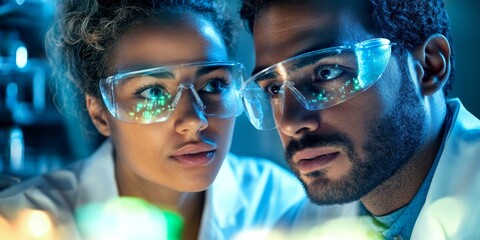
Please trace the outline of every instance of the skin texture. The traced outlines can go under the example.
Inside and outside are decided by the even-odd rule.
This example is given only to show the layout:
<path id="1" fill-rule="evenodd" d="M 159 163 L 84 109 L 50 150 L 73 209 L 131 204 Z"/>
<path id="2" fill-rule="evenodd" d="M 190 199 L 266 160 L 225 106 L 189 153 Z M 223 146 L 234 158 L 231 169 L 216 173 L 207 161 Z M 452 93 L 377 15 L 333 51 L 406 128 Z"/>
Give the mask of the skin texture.
<path id="1" fill-rule="evenodd" d="M 276 119 L 279 134 L 286 151 L 286 160 L 293 171 L 302 182 L 311 200 L 318 204 L 345 203 L 360 199 L 367 209 L 374 215 L 386 215 L 405 205 L 412 199 L 432 165 L 441 141 L 443 124 L 446 115 L 444 95 L 441 90 L 449 76 L 450 62 L 450 48 L 447 40 L 442 35 L 433 35 L 404 56 L 393 55 L 382 77 L 370 88 L 361 94 L 343 103 L 323 110 L 307 111 L 287 90 L 285 94 L 285 105 L 283 115 Z M 293 8 L 287 4 L 273 4 L 263 9 L 254 22 L 253 32 L 256 54 L 256 72 L 281 61 L 309 51 L 335 46 L 354 43 L 372 38 L 379 37 L 369 18 L 368 8 L 365 1 L 342 1 L 342 5 L 331 1 L 314 1 L 298 4 Z M 313 171 L 303 172 L 298 169 L 298 160 L 304 155 L 330 158 L 329 162 Z"/>
<path id="2" fill-rule="evenodd" d="M 185 218 L 185 239 L 196 239 L 203 208 L 203 191 L 211 185 L 230 147 L 235 118 L 207 118 L 193 103 L 191 94 L 187 91 L 182 96 L 176 109 L 167 121 L 153 124 L 134 124 L 122 122 L 114 118 L 106 109 L 100 99 L 93 96 L 87 96 L 86 101 L 90 116 L 100 133 L 110 138 L 115 148 L 116 178 L 121 196 L 140 197 L 160 206 L 179 211 Z M 198 15 L 173 16 L 168 25 L 152 21 L 128 31 L 116 42 L 110 60 L 111 73 L 149 67 L 204 61 L 220 61 L 227 60 L 227 51 L 220 34 L 210 22 Z M 208 164 L 201 166 L 189 166 L 178 162 L 172 157 L 179 149 L 190 144 L 196 145 L 200 144 L 207 145 L 215 149 L 213 157 Z"/>

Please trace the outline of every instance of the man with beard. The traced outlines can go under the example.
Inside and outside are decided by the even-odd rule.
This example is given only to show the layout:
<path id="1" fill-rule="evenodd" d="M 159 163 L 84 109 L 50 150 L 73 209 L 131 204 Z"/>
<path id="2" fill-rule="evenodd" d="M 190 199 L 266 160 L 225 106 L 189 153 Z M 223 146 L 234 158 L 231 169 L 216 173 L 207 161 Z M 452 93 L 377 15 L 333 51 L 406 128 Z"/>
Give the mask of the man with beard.
<path id="1" fill-rule="evenodd" d="M 356 213 L 370 220 L 368 225 L 387 239 L 479 239 L 480 207 L 475 200 L 480 194 L 480 121 L 468 112 L 458 99 L 447 99 L 454 76 L 454 55 L 447 13 L 441 0 L 400 1 L 360 0 L 329 1 L 325 0 L 297 1 L 290 0 L 270 1 L 244 0 L 241 13 L 253 33 L 256 55 L 256 65 L 252 76 L 242 87 L 242 95 L 248 117 L 255 127 L 262 130 L 277 128 L 285 150 L 287 163 L 302 183 L 311 201 L 319 205 L 328 205 L 352 203 L 357 206 Z"/>

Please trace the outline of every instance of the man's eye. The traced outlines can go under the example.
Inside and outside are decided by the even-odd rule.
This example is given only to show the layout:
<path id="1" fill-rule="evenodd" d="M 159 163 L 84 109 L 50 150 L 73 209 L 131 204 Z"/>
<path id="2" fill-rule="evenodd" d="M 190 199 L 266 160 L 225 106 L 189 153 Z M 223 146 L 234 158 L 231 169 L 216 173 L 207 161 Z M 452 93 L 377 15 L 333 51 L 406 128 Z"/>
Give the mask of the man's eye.
<path id="1" fill-rule="evenodd" d="M 316 70 L 316 72 L 315 81 L 329 81 L 334 79 L 338 77 L 344 73 L 344 70 L 334 67 L 322 67 Z"/>
<path id="2" fill-rule="evenodd" d="M 270 84 L 265 87 L 266 93 L 267 91 L 270 95 L 274 96 L 278 94 L 279 94 L 281 87 L 281 85 L 275 84 Z"/>
<path id="3" fill-rule="evenodd" d="M 162 88 L 158 87 L 149 87 L 139 92 L 139 94 L 140 96 L 146 99 L 155 100 L 163 98 L 169 98 L 170 96 L 171 95 Z"/>
<path id="4" fill-rule="evenodd" d="M 228 86 L 224 80 L 219 78 L 216 78 L 209 80 L 201 90 L 203 92 L 216 94 L 221 93 L 225 90 Z"/>

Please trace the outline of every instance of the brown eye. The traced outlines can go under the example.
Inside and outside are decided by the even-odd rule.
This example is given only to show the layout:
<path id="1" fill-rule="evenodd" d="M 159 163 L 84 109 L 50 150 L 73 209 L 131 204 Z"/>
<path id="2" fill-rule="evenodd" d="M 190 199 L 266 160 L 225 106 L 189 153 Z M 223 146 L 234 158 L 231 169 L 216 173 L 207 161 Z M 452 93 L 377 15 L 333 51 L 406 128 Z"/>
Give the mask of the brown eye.
<path id="1" fill-rule="evenodd" d="M 317 70 L 315 78 L 316 81 L 329 81 L 334 79 L 338 77 L 344 73 L 344 70 L 338 68 L 332 67 L 323 67 L 319 69 L 317 69 Z"/>
<path id="2" fill-rule="evenodd" d="M 148 86 L 150 87 L 146 87 L 138 91 L 138 95 L 146 99 L 155 100 L 163 98 L 169 98 L 172 96 L 166 91 L 162 87 L 156 86 Z"/>
<path id="3" fill-rule="evenodd" d="M 281 87 L 281 85 L 272 84 L 267 86 L 266 85 L 266 90 L 269 94 L 273 96 L 277 95 L 280 91 Z"/>
<path id="4" fill-rule="evenodd" d="M 225 91 L 228 87 L 225 80 L 220 78 L 214 78 L 207 82 L 207 83 L 201 90 L 202 92 L 214 94 L 220 94 Z"/>

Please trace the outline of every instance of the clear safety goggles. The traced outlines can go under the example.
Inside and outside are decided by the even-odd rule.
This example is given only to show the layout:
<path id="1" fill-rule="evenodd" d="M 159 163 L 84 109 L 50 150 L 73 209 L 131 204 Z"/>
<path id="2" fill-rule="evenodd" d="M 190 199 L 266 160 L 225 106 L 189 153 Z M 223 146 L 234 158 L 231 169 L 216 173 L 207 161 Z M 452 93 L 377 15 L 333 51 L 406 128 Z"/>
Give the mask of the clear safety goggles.
<path id="1" fill-rule="evenodd" d="M 237 62 L 201 62 L 170 66 L 166 66 L 123 73 L 119 73 L 101 80 L 99 84 L 102 98 L 109 112 L 116 118 L 124 122 L 146 124 L 166 121 L 172 113 L 178 106 L 181 96 L 190 93 L 192 101 L 207 117 L 224 118 L 235 117 L 241 114 L 243 109 L 239 92 L 245 72 L 243 65 Z"/>
<path id="2" fill-rule="evenodd" d="M 251 77 L 242 85 L 241 92 L 245 110 L 250 121 L 257 129 L 264 130 L 276 128 L 280 123 L 285 103 L 285 95 L 288 91 L 306 110 L 321 110 L 339 104 L 366 90 L 376 82 L 384 71 L 390 59 L 392 45 L 388 39 L 379 38 L 368 40 L 351 45 L 338 46 L 314 51 L 299 55 L 276 64 L 265 69 Z"/>

